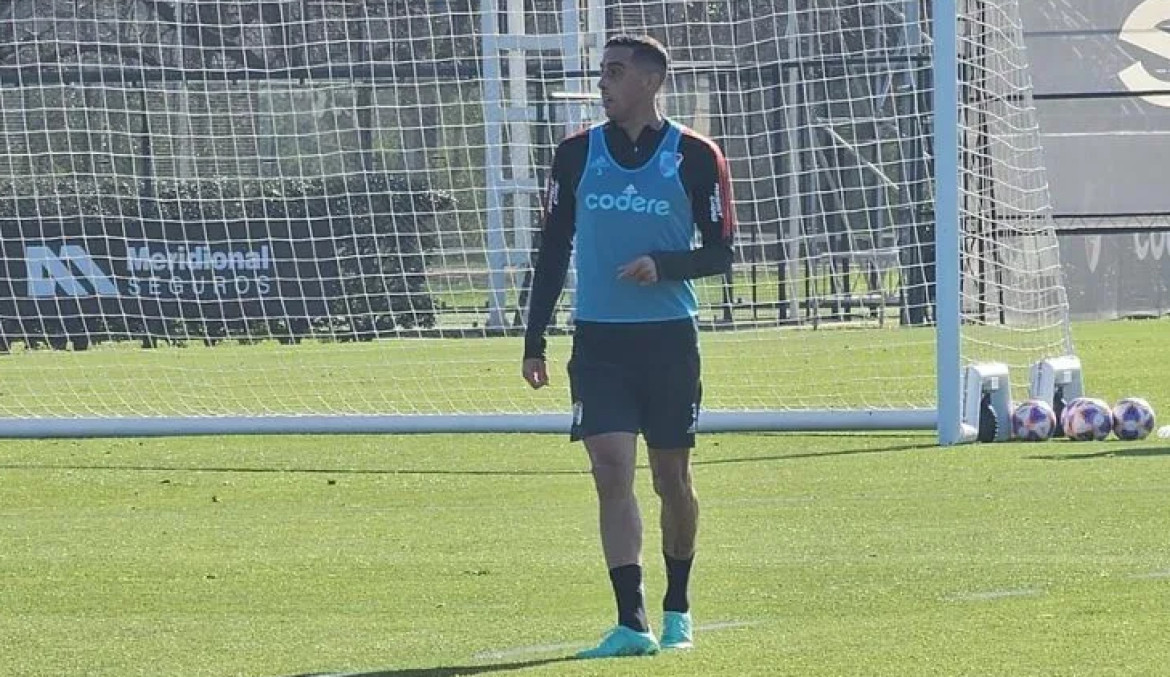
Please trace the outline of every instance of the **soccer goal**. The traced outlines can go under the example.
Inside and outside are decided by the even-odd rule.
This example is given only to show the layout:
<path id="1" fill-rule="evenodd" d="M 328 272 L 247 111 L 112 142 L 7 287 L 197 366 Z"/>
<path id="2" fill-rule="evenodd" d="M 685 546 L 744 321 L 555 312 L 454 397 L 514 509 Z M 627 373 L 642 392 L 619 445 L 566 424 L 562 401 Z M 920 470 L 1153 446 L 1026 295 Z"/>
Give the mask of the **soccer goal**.
<path id="1" fill-rule="evenodd" d="M 0 436 L 567 430 L 569 405 L 564 369 L 572 330 L 573 278 L 557 311 L 549 345 L 553 387 L 531 392 L 519 377 L 523 327 L 547 169 L 557 141 L 601 116 L 593 93 L 603 41 L 617 33 L 648 33 L 669 47 L 674 64 L 662 102 L 667 115 L 716 139 L 731 162 L 738 228 L 734 270 L 700 284 L 706 430 L 937 430 L 943 444 L 959 440 L 964 367 L 981 361 L 1006 364 L 1017 391 L 1027 391 L 1028 368 L 1041 359 L 1072 354 L 1066 306 L 1017 0 L 374 0 L 361 3 L 158 1 L 144 4 L 17 2 L 26 5 L 0 31 Z"/>

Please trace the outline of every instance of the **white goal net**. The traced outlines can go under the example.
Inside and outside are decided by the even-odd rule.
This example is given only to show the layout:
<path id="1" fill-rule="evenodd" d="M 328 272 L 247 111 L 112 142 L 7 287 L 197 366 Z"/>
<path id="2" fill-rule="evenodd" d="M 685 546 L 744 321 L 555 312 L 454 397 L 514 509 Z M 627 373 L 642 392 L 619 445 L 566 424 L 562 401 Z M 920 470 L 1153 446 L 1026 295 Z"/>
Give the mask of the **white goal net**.
<path id="1" fill-rule="evenodd" d="M 933 162 L 931 1 L 923 0 L 380 0 L 75 2 L 12 0 L 0 32 L 0 417 L 6 420 L 205 418 L 318 420 L 322 417 L 441 415 L 446 421 L 502 414 L 518 429 L 531 414 L 568 412 L 565 366 L 571 333 L 572 279 L 554 319 L 549 346 L 553 387 L 533 393 L 519 378 L 523 326 L 548 164 L 557 141 L 601 115 L 592 98 L 603 40 L 619 33 L 651 34 L 667 46 L 674 62 L 662 104 L 668 115 L 718 141 L 731 163 L 738 228 L 733 272 L 700 283 L 706 410 L 724 412 L 780 412 L 798 427 L 822 427 L 825 412 L 923 411 L 906 425 L 923 425 L 935 404 L 935 279 L 960 274 L 963 359 L 1007 362 L 1022 389 L 1030 363 L 1071 351 L 1066 307 L 1016 0 L 959 0 L 960 167 Z M 956 176 L 961 192 L 962 271 L 935 271 L 935 172 Z"/>

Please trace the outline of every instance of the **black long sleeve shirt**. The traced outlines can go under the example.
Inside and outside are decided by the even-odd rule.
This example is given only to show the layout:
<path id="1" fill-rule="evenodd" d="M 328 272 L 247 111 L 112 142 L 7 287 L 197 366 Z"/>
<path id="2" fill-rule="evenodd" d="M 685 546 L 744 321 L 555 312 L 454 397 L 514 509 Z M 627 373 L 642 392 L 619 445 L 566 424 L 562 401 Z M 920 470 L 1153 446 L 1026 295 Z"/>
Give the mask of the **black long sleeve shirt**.
<path id="1" fill-rule="evenodd" d="M 659 279 L 684 280 L 725 273 L 731 265 L 735 222 L 728 165 L 720 149 L 710 140 L 684 127 L 678 148 L 682 158 L 678 173 L 691 204 L 693 219 L 701 237 L 701 247 L 687 251 L 645 252 L 655 260 Z M 545 357 L 544 334 L 563 288 L 573 246 L 577 200 L 576 192 L 588 154 L 588 134 L 583 132 L 569 137 L 560 143 L 554 155 L 545 201 L 545 214 L 531 290 L 524 358 Z M 604 136 L 611 155 L 624 168 L 634 168 L 644 164 L 655 154 L 668 129 L 664 123 L 658 130 L 645 126 L 635 141 L 615 123 L 604 124 Z"/>

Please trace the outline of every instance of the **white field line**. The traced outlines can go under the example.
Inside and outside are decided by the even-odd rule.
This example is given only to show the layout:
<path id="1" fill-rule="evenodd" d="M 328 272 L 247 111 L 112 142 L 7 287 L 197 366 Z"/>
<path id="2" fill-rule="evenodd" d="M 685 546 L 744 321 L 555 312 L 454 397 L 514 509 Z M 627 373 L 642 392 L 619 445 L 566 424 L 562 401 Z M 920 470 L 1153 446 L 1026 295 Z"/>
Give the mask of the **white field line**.
<path id="1" fill-rule="evenodd" d="M 1022 588 L 1020 589 L 1008 589 L 960 593 L 955 593 L 946 597 L 944 600 L 954 602 L 987 601 L 1009 598 L 1039 596 L 1045 594 L 1045 590 L 1038 588 Z"/>
<path id="2" fill-rule="evenodd" d="M 591 644 L 580 642 L 567 642 L 554 644 L 532 645 L 482 652 L 472 655 L 473 660 L 504 659 L 587 648 Z M 1034 597 L 1046 594 L 1046 590 L 1039 588 L 1021 588 L 959 593 L 955 593 L 944 598 L 947 602 L 976 602 L 1025 597 Z M 710 632 L 761 625 L 762 621 L 742 621 L 730 620 L 696 626 L 696 632 Z M 1127 577 L 1132 580 L 1147 580 L 1170 579 L 1170 569 L 1161 569 L 1145 573 L 1133 574 Z M 319 673 L 312 677 L 361 677 L 364 673 Z"/>

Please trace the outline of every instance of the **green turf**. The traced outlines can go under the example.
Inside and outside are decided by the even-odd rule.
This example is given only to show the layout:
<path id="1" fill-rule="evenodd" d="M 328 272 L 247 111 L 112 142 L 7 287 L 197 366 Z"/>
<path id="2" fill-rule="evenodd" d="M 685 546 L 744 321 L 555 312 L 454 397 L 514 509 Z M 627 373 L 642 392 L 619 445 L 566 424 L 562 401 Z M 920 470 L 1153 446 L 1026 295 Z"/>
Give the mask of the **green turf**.
<path id="1" fill-rule="evenodd" d="M 363 343 L 306 342 L 293 347 L 271 342 L 254 345 L 226 343 L 211 347 L 195 344 L 144 350 L 131 343 L 106 344 L 84 352 L 18 349 L 0 359 L 0 416 L 53 416 L 71 412 L 89 415 L 243 415 L 329 413 L 446 413 L 453 410 L 485 412 L 561 411 L 568 399 L 565 369 L 571 341 L 567 336 L 551 337 L 549 351 L 553 387 L 537 392 L 518 389 L 521 338 L 438 339 L 402 339 Z M 891 402 L 927 406 L 933 401 L 933 329 L 899 327 L 779 328 L 702 333 L 707 404 L 712 408 L 823 408 L 849 402 L 859 405 Z"/>
<path id="2" fill-rule="evenodd" d="M 696 477 L 704 510 L 693 600 L 697 624 L 741 623 L 699 633 L 695 652 L 588 664 L 559 661 L 612 622 L 612 601 L 595 533 L 594 500 L 581 451 L 557 436 L 276 437 L 0 442 L 0 676 L 280 677 L 335 672 L 412 677 L 469 674 L 576 675 L 1164 675 L 1170 656 L 1165 634 L 1170 613 L 1170 442 L 1009 444 L 938 450 L 927 435 L 708 435 L 697 455 Z M 1163 357 L 1168 321 L 1082 325 L 1075 333 L 1092 392 L 1108 398 L 1135 393 L 1170 408 L 1170 365 Z M 638 482 L 648 528 L 648 592 L 653 603 L 663 590 L 652 494 L 644 470 Z"/>

